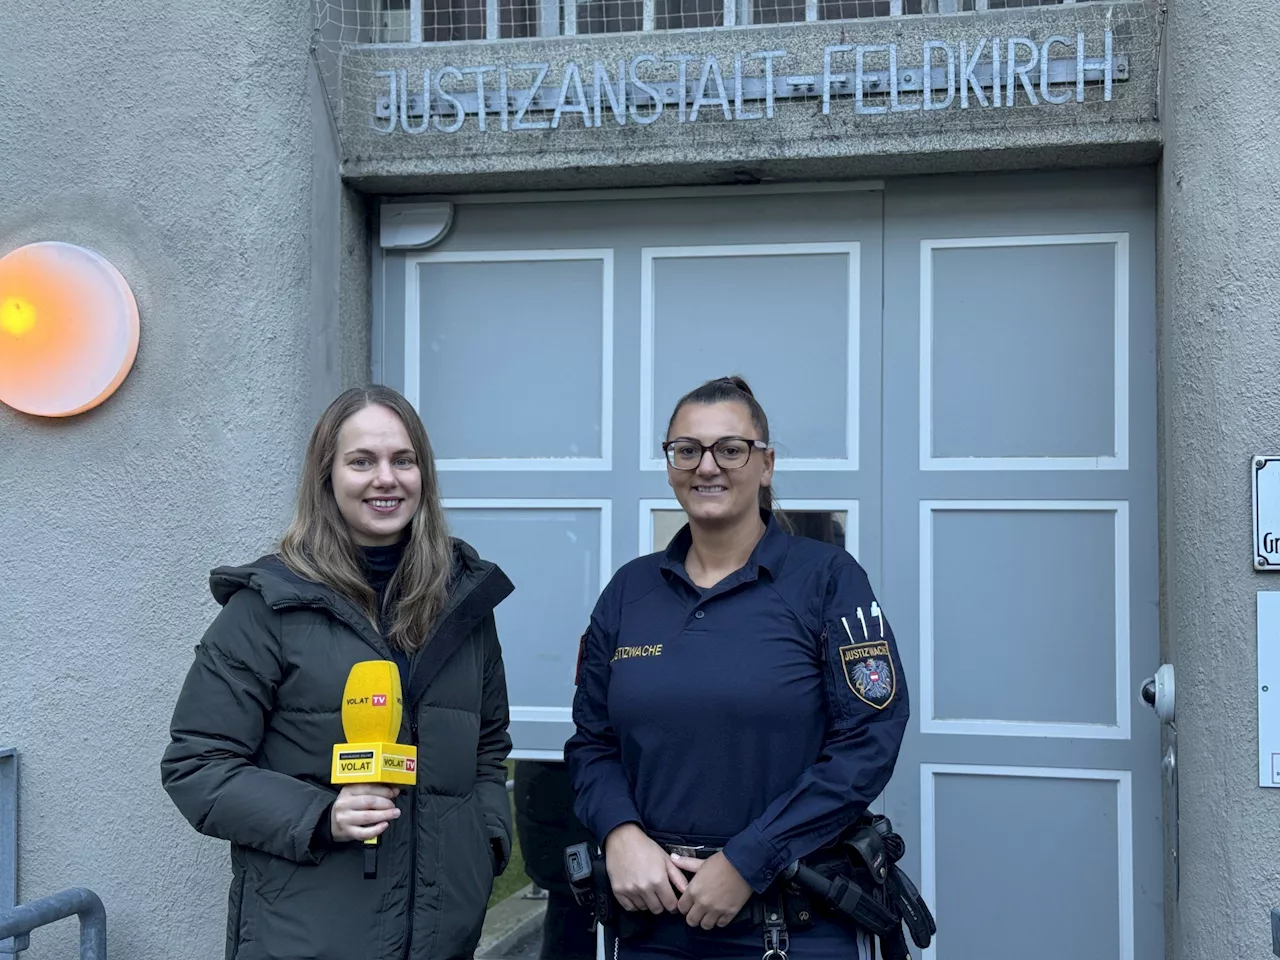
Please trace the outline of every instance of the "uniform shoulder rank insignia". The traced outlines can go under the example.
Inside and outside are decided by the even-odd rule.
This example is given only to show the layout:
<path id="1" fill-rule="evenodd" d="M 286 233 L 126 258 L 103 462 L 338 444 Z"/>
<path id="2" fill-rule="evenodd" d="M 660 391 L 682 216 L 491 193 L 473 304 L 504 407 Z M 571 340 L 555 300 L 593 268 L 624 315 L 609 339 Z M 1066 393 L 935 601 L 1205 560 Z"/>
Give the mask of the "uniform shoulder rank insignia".
<path id="1" fill-rule="evenodd" d="M 866 637 L 862 643 L 857 643 L 845 618 L 840 619 L 852 644 L 839 647 L 839 655 L 849 689 L 863 702 L 877 709 L 884 709 L 893 699 L 896 693 L 896 673 L 888 643 L 882 639 L 872 640 Z"/>

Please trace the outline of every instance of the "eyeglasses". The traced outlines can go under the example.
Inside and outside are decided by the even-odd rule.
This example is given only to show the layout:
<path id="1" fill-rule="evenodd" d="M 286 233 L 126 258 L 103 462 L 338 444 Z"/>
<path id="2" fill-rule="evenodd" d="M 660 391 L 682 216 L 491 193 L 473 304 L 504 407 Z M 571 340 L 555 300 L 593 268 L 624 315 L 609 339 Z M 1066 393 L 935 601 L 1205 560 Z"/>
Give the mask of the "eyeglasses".
<path id="1" fill-rule="evenodd" d="M 661 444 L 668 462 L 673 468 L 680 470 L 693 470 L 699 466 L 706 451 L 710 449 L 717 465 L 723 469 L 734 469 L 742 467 L 748 462 L 753 448 L 768 449 L 768 444 L 763 441 L 731 436 L 720 438 L 708 446 L 693 438 L 677 438 Z"/>

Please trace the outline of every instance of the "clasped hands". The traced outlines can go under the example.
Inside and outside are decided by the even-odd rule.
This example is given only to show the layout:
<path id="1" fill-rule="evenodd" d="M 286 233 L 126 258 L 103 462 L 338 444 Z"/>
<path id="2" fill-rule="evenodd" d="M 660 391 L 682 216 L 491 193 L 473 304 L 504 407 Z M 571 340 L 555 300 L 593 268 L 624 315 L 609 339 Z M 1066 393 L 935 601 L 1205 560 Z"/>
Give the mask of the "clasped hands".
<path id="1" fill-rule="evenodd" d="M 678 911 L 685 916 L 688 925 L 708 930 L 726 925 L 735 918 L 751 896 L 751 888 L 730 861 L 720 852 L 705 860 L 668 854 L 633 822 L 615 828 L 606 839 L 604 849 L 607 870 L 615 897 L 624 909 L 630 911 L 647 910 L 655 914 Z"/>

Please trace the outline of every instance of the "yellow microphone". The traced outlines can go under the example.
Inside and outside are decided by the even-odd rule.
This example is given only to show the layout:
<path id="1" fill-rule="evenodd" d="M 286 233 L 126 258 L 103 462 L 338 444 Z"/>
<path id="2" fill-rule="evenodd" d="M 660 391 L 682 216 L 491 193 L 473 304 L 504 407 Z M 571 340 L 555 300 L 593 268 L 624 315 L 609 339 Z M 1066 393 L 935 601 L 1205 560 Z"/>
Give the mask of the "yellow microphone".
<path id="1" fill-rule="evenodd" d="M 404 707 L 399 669 L 394 662 L 383 660 L 357 662 L 351 669 L 344 689 L 342 707 L 342 724 L 347 742 L 336 744 L 333 749 L 331 781 L 335 786 L 358 783 L 374 783 L 398 786 L 416 784 L 416 746 L 397 743 Z M 376 877 L 377 836 L 365 841 L 365 878 Z"/>

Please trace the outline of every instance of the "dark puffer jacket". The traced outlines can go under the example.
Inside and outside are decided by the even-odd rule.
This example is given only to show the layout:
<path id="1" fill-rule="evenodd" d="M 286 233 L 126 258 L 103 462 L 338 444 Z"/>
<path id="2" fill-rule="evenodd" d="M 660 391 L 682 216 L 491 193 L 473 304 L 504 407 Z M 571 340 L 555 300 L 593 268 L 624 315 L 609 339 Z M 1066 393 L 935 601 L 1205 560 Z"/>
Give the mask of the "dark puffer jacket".
<path id="1" fill-rule="evenodd" d="M 161 763 L 162 783 L 177 807 L 200 832 L 232 842 L 226 960 L 447 960 L 470 957 L 477 943 L 494 877 L 506 867 L 511 831 L 504 761 L 510 750 L 505 674 L 492 610 L 514 589 L 503 572 L 457 540 L 449 604 L 424 648 L 411 660 L 400 741 L 418 744 L 418 782 L 396 800 L 403 813 L 381 836 L 377 879 L 363 879 L 363 844 L 332 842 L 323 823 L 337 792 L 329 783 L 332 746 L 343 741 L 340 704 L 350 667 L 363 659 L 393 659 L 387 644 L 356 607 L 328 588 L 297 577 L 274 555 L 240 568 L 219 568 L 211 575 L 211 590 L 223 608 L 200 643 L 173 715 L 170 744 Z"/>

